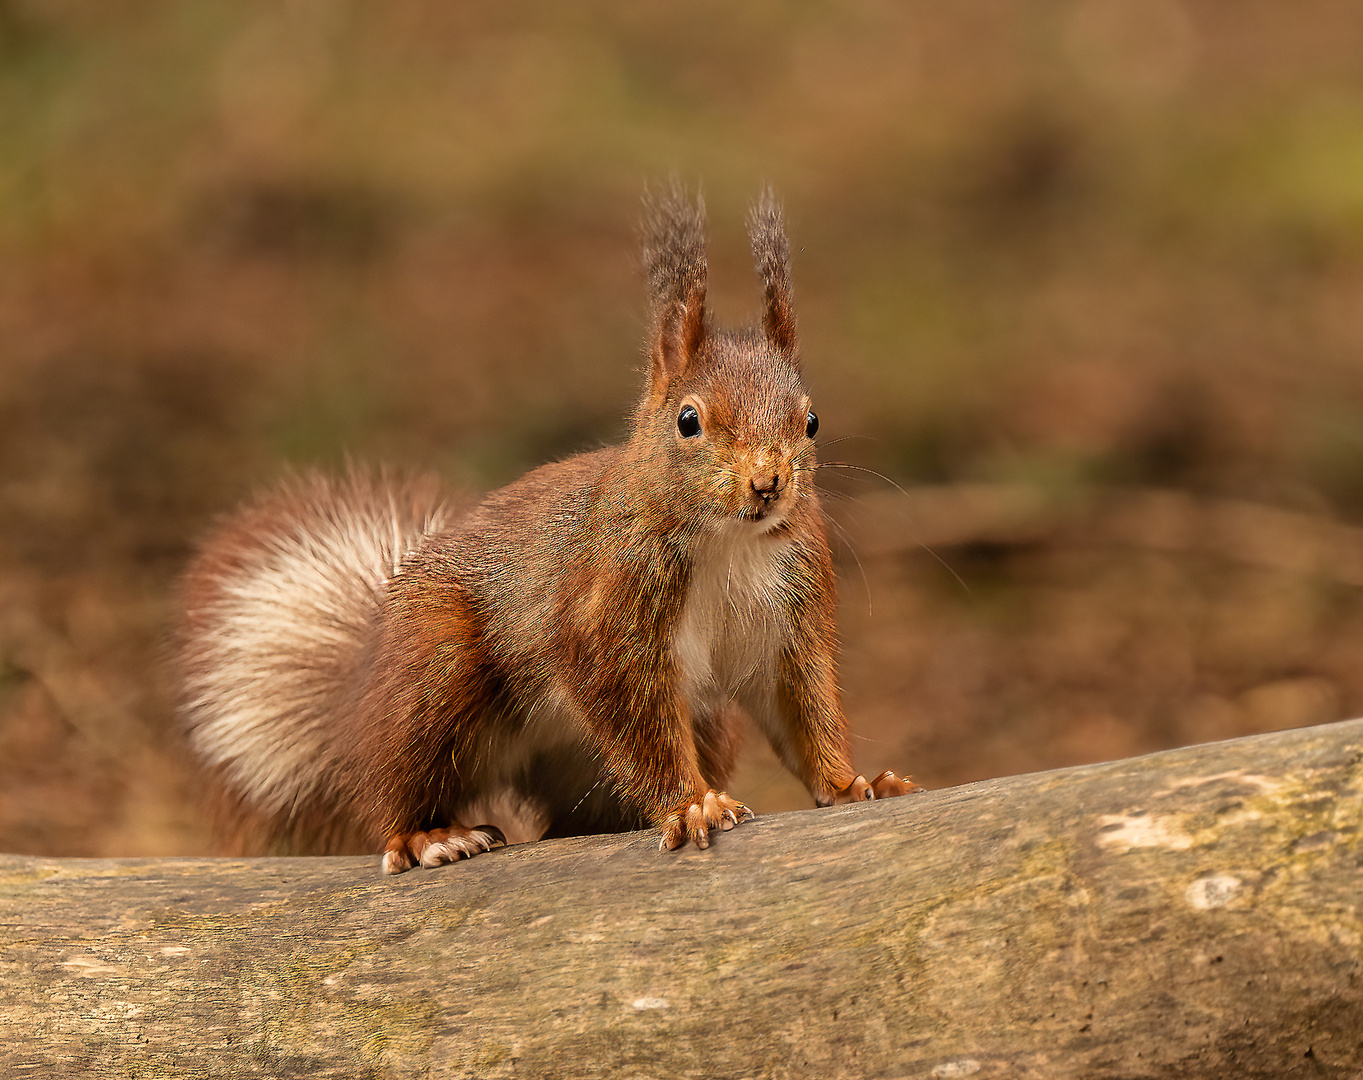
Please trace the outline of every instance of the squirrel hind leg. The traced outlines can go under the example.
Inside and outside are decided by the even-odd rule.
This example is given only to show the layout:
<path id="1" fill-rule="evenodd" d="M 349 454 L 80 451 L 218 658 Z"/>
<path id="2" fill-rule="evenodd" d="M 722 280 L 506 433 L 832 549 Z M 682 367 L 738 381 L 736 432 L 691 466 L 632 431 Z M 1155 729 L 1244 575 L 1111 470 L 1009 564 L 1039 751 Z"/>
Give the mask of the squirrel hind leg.
<path id="1" fill-rule="evenodd" d="M 484 824 L 471 829 L 456 824 L 446 828 L 393 834 L 387 841 L 382 861 L 383 871 L 388 874 L 401 873 L 418 865 L 429 868 L 469 858 L 506 844 L 506 838 L 501 829 L 494 825 Z"/>

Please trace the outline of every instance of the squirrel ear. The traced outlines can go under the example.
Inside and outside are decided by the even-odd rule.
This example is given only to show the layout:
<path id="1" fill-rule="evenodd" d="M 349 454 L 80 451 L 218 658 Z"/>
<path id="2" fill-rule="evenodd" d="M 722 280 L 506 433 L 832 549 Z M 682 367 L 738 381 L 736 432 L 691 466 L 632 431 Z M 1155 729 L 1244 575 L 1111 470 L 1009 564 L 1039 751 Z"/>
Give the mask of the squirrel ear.
<path id="1" fill-rule="evenodd" d="M 763 284 L 764 300 L 762 325 L 765 335 L 772 346 L 793 363 L 797 360 L 795 315 L 793 311 L 789 245 L 786 234 L 783 210 L 773 190 L 768 186 L 753 206 L 748 217 L 748 229 L 757 270 Z"/>
<path id="2" fill-rule="evenodd" d="M 648 278 L 652 312 L 650 398 L 660 401 L 672 381 L 681 374 L 699 349 L 706 330 L 707 265 L 705 251 L 705 208 L 699 192 L 693 203 L 678 178 L 674 176 L 663 191 L 645 191 L 645 211 L 642 226 L 644 263 Z"/>

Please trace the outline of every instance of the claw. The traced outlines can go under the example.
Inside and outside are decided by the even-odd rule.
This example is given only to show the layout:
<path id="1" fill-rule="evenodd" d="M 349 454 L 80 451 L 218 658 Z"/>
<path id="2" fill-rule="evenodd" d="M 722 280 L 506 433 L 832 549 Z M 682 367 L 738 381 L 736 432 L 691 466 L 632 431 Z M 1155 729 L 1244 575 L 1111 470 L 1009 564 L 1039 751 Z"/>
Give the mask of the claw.
<path id="1" fill-rule="evenodd" d="M 676 808 L 665 818 L 658 850 L 674 850 L 688 843 L 702 849 L 710 845 L 710 833 L 715 830 L 728 831 L 745 820 L 756 817 L 751 809 L 724 793 L 708 790 Z"/>
<path id="2" fill-rule="evenodd" d="M 874 792 L 864 776 L 857 775 L 846 787 L 835 793 L 832 802 L 836 805 L 867 800 L 875 798 Z"/>
<path id="3" fill-rule="evenodd" d="M 686 815 L 686 827 L 687 837 L 699 848 L 703 849 L 709 847 L 708 824 L 710 804 L 713 793 L 707 793 L 702 804 L 692 804 L 688 809 Z"/>
<path id="4" fill-rule="evenodd" d="M 382 870 L 388 874 L 402 873 L 418 865 L 431 868 L 474 856 L 506 844 L 505 834 L 495 825 L 485 824 L 472 829 L 456 825 L 449 828 L 395 834 L 389 838 L 382 860 Z"/>

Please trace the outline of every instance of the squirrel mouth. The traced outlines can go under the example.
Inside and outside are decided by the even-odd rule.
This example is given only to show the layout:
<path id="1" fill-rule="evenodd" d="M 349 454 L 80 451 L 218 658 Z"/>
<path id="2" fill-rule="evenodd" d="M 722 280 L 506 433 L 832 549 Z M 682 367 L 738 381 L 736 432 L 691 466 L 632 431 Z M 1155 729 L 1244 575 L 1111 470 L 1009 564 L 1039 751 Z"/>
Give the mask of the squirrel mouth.
<path id="1" fill-rule="evenodd" d="M 770 524 L 780 520 L 785 516 L 786 504 L 782 502 L 762 500 L 745 508 L 738 514 L 740 518 L 756 523 Z"/>

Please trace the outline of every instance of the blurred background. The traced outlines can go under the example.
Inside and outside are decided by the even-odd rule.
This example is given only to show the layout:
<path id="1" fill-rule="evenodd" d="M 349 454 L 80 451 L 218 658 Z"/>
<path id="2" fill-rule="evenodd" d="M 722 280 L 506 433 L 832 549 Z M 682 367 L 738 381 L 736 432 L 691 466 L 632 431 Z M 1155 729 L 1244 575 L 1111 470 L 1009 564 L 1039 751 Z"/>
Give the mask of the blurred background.
<path id="1" fill-rule="evenodd" d="M 840 539 L 845 698 L 862 766 L 905 770 L 934 788 L 1363 713 L 1363 9 L 1354 3 L 1185 0 L 867 0 L 862 3 L 366 4 L 353 0 L 0 0 L 0 850 L 75 856 L 213 851 L 174 727 L 166 653 L 178 572 L 213 517 L 289 466 L 365 461 L 433 468 L 461 487 L 495 487 L 544 460 L 618 438 L 637 389 L 646 312 L 633 235 L 643 183 L 673 171 L 704 187 L 712 223 L 711 297 L 722 321 L 747 320 L 758 301 L 741 218 L 765 181 L 787 200 L 804 355 L 828 459 L 858 467 L 823 470 Z M 809 802 L 756 742 L 730 788 L 761 812 Z"/>

